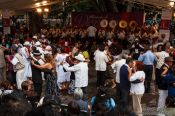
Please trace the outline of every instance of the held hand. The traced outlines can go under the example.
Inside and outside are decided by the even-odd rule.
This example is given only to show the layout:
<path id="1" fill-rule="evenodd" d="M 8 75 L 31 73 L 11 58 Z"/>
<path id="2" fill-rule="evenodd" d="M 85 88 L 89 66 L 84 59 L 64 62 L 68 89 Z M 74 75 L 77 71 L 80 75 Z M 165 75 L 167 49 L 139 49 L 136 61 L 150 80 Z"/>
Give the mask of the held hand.
<path id="1" fill-rule="evenodd" d="M 63 61 L 59 64 L 63 65 L 64 63 L 64 61 Z"/>
<path id="2" fill-rule="evenodd" d="M 69 52 L 69 56 L 73 55 L 72 54 L 72 52 Z"/>
<path id="3" fill-rule="evenodd" d="M 142 83 L 144 80 L 143 76 L 140 80 Z"/>
<path id="4" fill-rule="evenodd" d="M 31 63 L 33 66 L 35 64 L 33 60 L 32 59 Z"/>
<path id="5" fill-rule="evenodd" d="M 132 70 L 133 69 L 129 68 L 128 69 L 129 74 L 132 74 Z"/>

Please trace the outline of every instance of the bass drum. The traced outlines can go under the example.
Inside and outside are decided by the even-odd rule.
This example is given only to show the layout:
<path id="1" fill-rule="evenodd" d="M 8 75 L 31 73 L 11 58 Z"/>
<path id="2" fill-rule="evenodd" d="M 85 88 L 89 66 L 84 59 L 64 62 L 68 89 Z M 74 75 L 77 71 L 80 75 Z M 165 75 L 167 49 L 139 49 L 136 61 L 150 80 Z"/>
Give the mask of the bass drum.
<path id="1" fill-rule="evenodd" d="M 125 20 L 121 20 L 119 23 L 119 27 L 124 29 L 125 28 L 128 26 L 127 22 Z"/>

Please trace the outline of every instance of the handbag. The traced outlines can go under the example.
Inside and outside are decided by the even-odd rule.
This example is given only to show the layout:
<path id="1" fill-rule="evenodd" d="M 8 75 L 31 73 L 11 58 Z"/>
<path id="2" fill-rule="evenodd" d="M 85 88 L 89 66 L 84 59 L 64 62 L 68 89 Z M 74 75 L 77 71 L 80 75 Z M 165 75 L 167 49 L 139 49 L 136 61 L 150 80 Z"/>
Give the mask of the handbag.
<path id="1" fill-rule="evenodd" d="M 18 57 L 15 58 L 17 58 L 19 62 L 15 65 L 15 70 L 19 70 L 24 68 L 26 66 L 24 65 L 20 62 L 20 61 Z"/>

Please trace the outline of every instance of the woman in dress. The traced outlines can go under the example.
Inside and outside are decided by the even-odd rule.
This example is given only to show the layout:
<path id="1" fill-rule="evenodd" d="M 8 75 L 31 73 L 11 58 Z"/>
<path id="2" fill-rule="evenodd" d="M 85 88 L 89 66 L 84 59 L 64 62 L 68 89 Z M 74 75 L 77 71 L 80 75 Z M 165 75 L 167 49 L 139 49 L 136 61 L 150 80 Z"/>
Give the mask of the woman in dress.
<path id="1" fill-rule="evenodd" d="M 57 95 L 59 95 L 59 90 L 57 84 L 57 78 L 55 68 L 55 64 L 53 56 L 49 54 L 47 54 L 44 56 L 46 63 L 42 65 L 39 65 L 35 64 L 32 60 L 32 65 L 38 68 L 43 70 L 45 72 L 46 82 L 46 94 Z"/>

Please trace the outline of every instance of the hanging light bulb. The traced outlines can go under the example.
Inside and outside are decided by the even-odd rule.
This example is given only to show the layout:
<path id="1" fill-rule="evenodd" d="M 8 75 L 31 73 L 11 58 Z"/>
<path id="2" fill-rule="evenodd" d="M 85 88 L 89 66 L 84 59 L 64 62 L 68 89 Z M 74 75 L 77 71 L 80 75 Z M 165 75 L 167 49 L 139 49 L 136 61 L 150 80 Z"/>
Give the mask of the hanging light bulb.
<path id="1" fill-rule="evenodd" d="M 44 12 L 49 12 L 49 10 L 50 9 L 46 8 L 45 7 Z"/>
<path id="2" fill-rule="evenodd" d="M 47 1 L 42 1 L 42 5 L 47 5 Z"/>
<path id="3" fill-rule="evenodd" d="M 39 2 L 34 4 L 37 6 L 40 6 L 41 4 Z"/>
<path id="4" fill-rule="evenodd" d="M 42 9 L 41 8 L 37 8 L 37 12 L 40 13 L 42 12 Z"/>
<path id="5" fill-rule="evenodd" d="M 174 7 L 174 2 L 169 2 L 169 5 L 172 7 Z"/>

